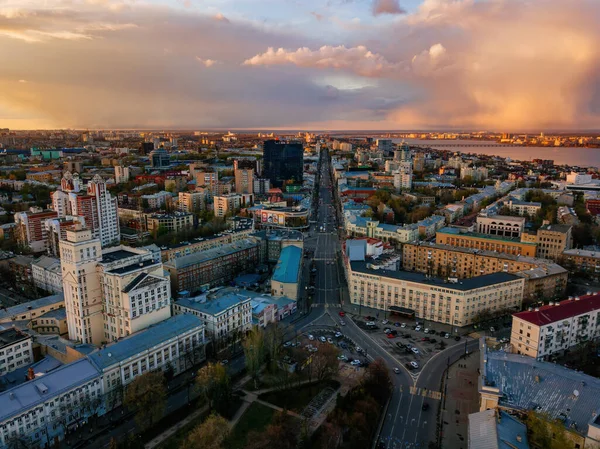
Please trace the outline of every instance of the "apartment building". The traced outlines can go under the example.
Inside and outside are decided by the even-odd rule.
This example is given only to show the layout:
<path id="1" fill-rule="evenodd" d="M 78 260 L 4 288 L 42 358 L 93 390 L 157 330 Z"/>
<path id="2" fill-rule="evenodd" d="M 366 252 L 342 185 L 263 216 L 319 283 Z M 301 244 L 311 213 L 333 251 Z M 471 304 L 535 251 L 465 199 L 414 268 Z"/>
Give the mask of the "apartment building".
<path id="1" fill-rule="evenodd" d="M 236 193 L 245 194 L 254 193 L 254 169 L 243 168 L 239 168 L 234 170 L 235 182 L 235 189 Z"/>
<path id="2" fill-rule="evenodd" d="M 438 277 L 455 277 L 461 279 L 469 278 L 499 272 L 506 272 L 515 274 L 525 279 L 523 301 L 527 303 L 548 299 L 560 298 L 564 295 L 568 277 L 568 271 L 551 260 L 507 254 L 469 248 L 464 248 L 426 242 L 421 243 L 408 243 L 403 246 L 403 269 L 427 274 Z"/>
<path id="3" fill-rule="evenodd" d="M 45 210 L 31 207 L 29 211 L 15 213 L 14 218 L 16 226 L 16 230 L 15 234 L 18 243 L 24 247 L 29 247 L 35 253 L 39 253 L 47 251 L 48 247 L 48 236 L 45 224 L 46 220 L 55 218 L 59 215 L 55 211 Z"/>
<path id="4" fill-rule="evenodd" d="M 572 248 L 572 228 L 570 225 L 546 224 L 538 229 L 537 234 L 537 255 L 538 257 L 551 259 L 556 261 L 562 258 L 563 252 Z"/>
<path id="5" fill-rule="evenodd" d="M 252 234 L 253 230 L 251 226 L 244 229 L 240 229 L 236 231 L 225 231 L 222 233 L 206 237 L 198 237 L 189 242 L 185 241 L 160 248 L 162 261 L 164 262 L 199 252 L 208 250 L 246 239 Z"/>
<path id="6" fill-rule="evenodd" d="M 179 192 L 178 197 L 178 207 L 180 211 L 185 212 L 192 213 L 201 211 L 206 208 L 206 192 L 202 191 L 193 191 L 191 192 Z"/>
<path id="7" fill-rule="evenodd" d="M 480 313 L 520 309 L 523 297 L 524 280 L 515 275 L 503 272 L 490 274 L 462 280 L 453 280 L 449 282 L 442 279 L 429 277 L 420 273 L 402 271 L 374 270 L 368 262 L 352 261 L 347 268 L 351 303 L 357 306 L 366 306 L 390 312 L 411 310 L 419 318 L 460 327 L 472 324 Z"/>
<path id="8" fill-rule="evenodd" d="M 115 183 L 119 184 L 121 183 L 125 183 L 129 182 L 130 176 L 130 171 L 129 167 L 118 165 L 114 167 L 115 173 Z"/>
<path id="9" fill-rule="evenodd" d="M 570 270 L 583 272 L 597 277 L 600 272 L 600 252 L 596 251 L 576 249 L 571 249 L 563 251 L 560 263 Z"/>
<path id="10" fill-rule="evenodd" d="M 6 327 L 19 321 L 30 321 L 50 311 L 52 311 L 65 307 L 63 294 L 57 294 L 30 301 L 12 306 L 5 309 L 0 309 L 0 324 L 6 324 Z"/>
<path id="11" fill-rule="evenodd" d="M 47 254 L 54 257 L 59 257 L 59 243 L 66 238 L 66 230 L 77 224 L 85 228 L 85 216 L 78 216 L 66 215 L 61 217 L 45 220 L 44 225 L 46 229 L 47 241 Z"/>
<path id="12" fill-rule="evenodd" d="M 152 235 L 157 235 L 158 232 L 163 230 L 168 233 L 175 233 L 191 229 L 194 223 L 194 216 L 192 213 L 175 211 L 177 212 L 158 214 L 152 214 L 146 217 L 147 227 L 148 232 L 155 233 Z"/>
<path id="13" fill-rule="evenodd" d="M 476 221 L 476 232 L 483 234 L 496 235 L 502 237 L 519 238 L 523 232 L 526 221 L 524 217 L 505 216 L 501 215 L 488 216 L 478 215 Z"/>
<path id="14" fill-rule="evenodd" d="M 11 328 L 0 331 L 0 377 L 17 369 L 24 367 L 34 362 L 33 349 L 33 337 L 15 328 Z"/>
<path id="15" fill-rule="evenodd" d="M 252 315 L 251 298 L 245 295 L 236 293 L 230 293 L 214 299 L 209 299 L 204 295 L 193 298 L 185 298 L 177 300 L 174 304 L 174 310 L 175 314 L 189 314 L 194 315 L 203 321 L 206 327 L 207 336 L 217 342 L 233 338 L 239 338 L 252 327 Z"/>
<path id="16" fill-rule="evenodd" d="M 160 209 L 166 206 L 168 202 L 170 202 L 172 198 L 172 194 L 165 191 L 161 191 L 156 193 L 143 195 L 142 194 L 140 198 L 143 204 L 147 204 L 148 209 Z"/>
<path id="17" fill-rule="evenodd" d="M 436 243 L 459 247 L 470 248 L 489 251 L 496 251 L 500 253 L 532 257 L 536 257 L 536 243 L 522 241 L 516 238 L 510 238 L 470 232 L 462 233 L 456 228 L 445 227 L 437 231 L 436 236 Z"/>
<path id="18" fill-rule="evenodd" d="M 220 195 L 214 197 L 214 212 L 216 217 L 224 217 L 225 215 L 234 213 L 238 209 L 253 205 L 253 194 L 243 194 L 235 193 L 237 194 Z"/>
<path id="19" fill-rule="evenodd" d="M 60 259 L 53 258 L 45 256 L 43 256 L 33 261 L 31 266 L 33 283 L 36 287 L 45 291 L 53 293 L 61 293 L 63 288 L 62 281 L 62 274 L 61 270 Z"/>
<path id="20" fill-rule="evenodd" d="M 301 280 L 302 266 L 302 247 L 291 245 L 282 249 L 271 279 L 271 294 L 275 296 L 285 296 L 296 301 L 300 299 L 299 285 Z"/>
<path id="21" fill-rule="evenodd" d="M 545 306 L 517 313 L 513 315 L 511 335 L 511 344 L 514 352 L 536 358 L 541 359 L 566 350 L 581 343 L 593 340 L 600 336 L 600 294 L 591 294 L 579 297 L 569 297 L 569 299 L 558 302 L 551 302 Z"/>
<path id="22" fill-rule="evenodd" d="M 170 273 L 173 292 L 179 292 L 183 291 L 196 292 L 202 289 L 220 285 L 231 281 L 239 273 L 250 270 L 255 270 L 260 261 L 259 242 L 255 239 L 245 239 L 205 251 L 197 252 L 170 260 L 164 264 L 164 268 Z"/>
<path id="23" fill-rule="evenodd" d="M 522 216 L 526 215 L 530 216 L 534 216 L 542 207 L 541 203 L 537 202 L 528 202 L 510 199 L 507 204 L 506 204 L 511 211 L 511 212 L 515 212 Z"/>

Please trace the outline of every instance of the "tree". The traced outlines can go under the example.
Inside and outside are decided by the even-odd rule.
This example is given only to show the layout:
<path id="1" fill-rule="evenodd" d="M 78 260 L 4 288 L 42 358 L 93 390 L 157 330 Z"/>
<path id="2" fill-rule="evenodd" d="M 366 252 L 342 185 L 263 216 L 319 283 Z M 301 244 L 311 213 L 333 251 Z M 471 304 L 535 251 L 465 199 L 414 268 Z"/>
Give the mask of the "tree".
<path id="1" fill-rule="evenodd" d="M 251 432 L 248 437 L 245 449 L 261 449 L 275 447 L 278 449 L 296 449 L 298 444 L 298 439 L 299 431 L 297 423 L 285 410 L 275 413 L 272 421 L 263 432 Z"/>
<path id="2" fill-rule="evenodd" d="M 196 385 L 207 401 L 210 408 L 220 412 L 224 412 L 228 409 L 232 394 L 230 381 L 224 366 L 220 364 L 209 363 L 200 369 L 196 378 Z"/>
<path id="3" fill-rule="evenodd" d="M 124 404 L 127 408 L 136 412 L 135 419 L 137 424 L 140 429 L 144 430 L 150 427 L 162 417 L 165 409 L 167 395 L 162 372 L 148 372 L 138 377 L 127 387 Z"/>
<path id="4" fill-rule="evenodd" d="M 285 333 L 283 327 L 278 323 L 274 323 L 266 327 L 264 338 L 266 362 L 270 365 L 270 370 L 276 369 L 280 351 L 282 346 Z"/>
<path id="5" fill-rule="evenodd" d="M 247 371 L 252 376 L 255 388 L 258 388 L 258 376 L 265 357 L 265 334 L 263 330 L 260 326 L 257 326 L 251 330 L 242 344 L 244 351 Z"/>
<path id="6" fill-rule="evenodd" d="M 527 426 L 530 437 L 530 442 L 533 447 L 538 447 L 548 449 L 560 449 L 572 446 L 569 441 L 564 423 L 559 420 L 555 420 L 545 414 L 533 411 L 529 411 L 527 415 Z"/>
<path id="7" fill-rule="evenodd" d="M 381 359 L 377 359 L 369 365 L 364 374 L 361 384 L 365 391 L 371 396 L 382 406 L 388 399 L 391 392 L 392 384 L 385 362 Z"/>
<path id="8" fill-rule="evenodd" d="M 323 380 L 330 379 L 339 373 L 339 362 L 337 359 L 339 352 L 337 348 L 333 345 L 321 345 L 318 352 L 313 353 L 312 358 L 312 371 L 315 375 L 317 380 L 321 381 Z"/>
<path id="9" fill-rule="evenodd" d="M 194 428 L 182 445 L 182 449 L 223 449 L 225 441 L 230 433 L 230 429 L 229 422 L 224 418 L 214 413 L 212 413 L 205 421 Z"/>

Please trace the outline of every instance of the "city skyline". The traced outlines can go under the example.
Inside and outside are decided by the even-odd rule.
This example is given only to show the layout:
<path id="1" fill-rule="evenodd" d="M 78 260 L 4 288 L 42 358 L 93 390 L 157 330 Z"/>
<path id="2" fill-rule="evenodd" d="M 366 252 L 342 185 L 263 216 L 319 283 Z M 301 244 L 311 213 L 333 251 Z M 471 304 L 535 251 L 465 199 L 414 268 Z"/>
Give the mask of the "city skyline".
<path id="1" fill-rule="evenodd" d="M 499 0 L 474 1 L 416 0 L 331 0 L 327 2 L 162 0 L 136 1 L 26 1 L 0 0 L 0 52 L 7 63 L 0 78 L 0 127 L 15 129 L 97 128 L 142 129 L 261 129 L 378 130 L 437 129 L 584 130 L 597 129 L 600 101 L 595 85 L 599 77 L 595 22 L 599 6 L 588 0 L 576 0 L 568 10 L 557 0 L 534 2 Z"/>

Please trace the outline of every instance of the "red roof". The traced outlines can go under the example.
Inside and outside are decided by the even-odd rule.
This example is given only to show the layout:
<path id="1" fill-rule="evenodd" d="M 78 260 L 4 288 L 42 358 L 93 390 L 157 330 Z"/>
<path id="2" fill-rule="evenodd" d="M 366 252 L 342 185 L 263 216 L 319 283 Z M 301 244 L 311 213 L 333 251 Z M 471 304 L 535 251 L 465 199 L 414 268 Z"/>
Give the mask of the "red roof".
<path id="1" fill-rule="evenodd" d="M 538 326 L 546 325 L 600 309 L 600 294 L 587 295 L 570 299 L 564 300 L 554 305 L 547 305 L 531 311 L 525 311 L 514 314 L 513 316 Z"/>

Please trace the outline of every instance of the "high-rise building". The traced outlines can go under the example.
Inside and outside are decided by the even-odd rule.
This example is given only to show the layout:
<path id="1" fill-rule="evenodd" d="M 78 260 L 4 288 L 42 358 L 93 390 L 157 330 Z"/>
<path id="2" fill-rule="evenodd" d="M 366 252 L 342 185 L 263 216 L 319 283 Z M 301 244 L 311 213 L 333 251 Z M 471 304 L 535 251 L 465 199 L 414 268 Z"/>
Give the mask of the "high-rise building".
<path id="1" fill-rule="evenodd" d="M 121 246 L 111 248 L 103 252 L 98 238 L 94 237 L 91 230 L 77 226 L 67 231 L 67 239 L 60 241 L 60 257 L 69 339 L 90 344 L 99 344 L 116 340 L 146 328 L 151 325 L 170 317 L 170 292 L 169 279 L 164 275 L 161 257 L 146 249 Z"/>
<path id="2" fill-rule="evenodd" d="M 281 187 L 285 181 L 292 180 L 297 184 L 302 183 L 303 179 L 303 157 L 304 155 L 302 143 L 298 142 L 271 140 L 266 140 L 263 144 L 264 176 L 269 179 L 272 186 Z"/>
<path id="3" fill-rule="evenodd" d="M 16 236 L 17 240 L 22 246 L 30 248 L 33 252 L 37 253 L 46 251 L 48 247 L 48 235 L 45 226 L 45 220 L 57 218 L 57 212 L 49 210 L 43 210 L 39 208 L 30 208 L 30 211 L 15 213 L 14 217 L 16 226 Z"/>
<path id="4" fill-rule="evenodd" d="M 128 182 L 130 178 L 130 172 L 129 167 L 116 165 L 118 166 L 115 166 L 115 181 L 117 184 L 124 183 Z"/>
<path id="5" fill-rule="evenodd" d="M 382 152 L 384 155 L 390 155 L 393 151 L 393 143 L 391 139 L 378 139 L 376 140 L 377 150 Z"/>
<path id="6" fill-rule="evenodd" d="M 270 180 L 265 178 L 255 178 L 253 184 L 253 190 L 255 194 L 257 194 L 264 195 L 268 193 L 271 187 L 270 182 Z"/>
<path id="7" fill-rule="evenodd" d="M 167 169 L 170 165 L 170 156 L 164 148 L 159 148 L 154 150 L 150 154 L 150 161 L 152 168 L 159 169 Z"/>
<path id="8" fill-rule="evenodd" d="M 154 143 L 152 142 L 142 142 L 141 144 L 140 153 L 143 155 L 147 155 L 151 153 L 154 149 Z"/>
<path id="9" fill-rule="evenodd" d="M 394 172 L 394 187 L 398 190 L 410 190 L 412 187 L 412 180 L 413 176 L 412 171 L 412 161 L 401 161 L 398 165 L 398 170 Z"/>
<path id="10" fill-rule="evenodd" d="M 254 169 L 245 169 L 237 169 L 234 171 L 235 177 L 235 191 L 238 193 L 253 193 Z"/>
<path id="11" fill-rule="evenodd" d="M 210 191 L 212 195 L 216 195 L 218 191 L 218 172 L 214 172 L 196 171 L 196 187 L 206 187 Z"/>
<path id="12" fill-rule="evenodd" d="M 203 190 L 188 192 L 179 192 L 178 197 L 178 210 L 185 212 L 196 212 L 204 210 L 206 205 L 206 193 L 204 189 Z"/>

